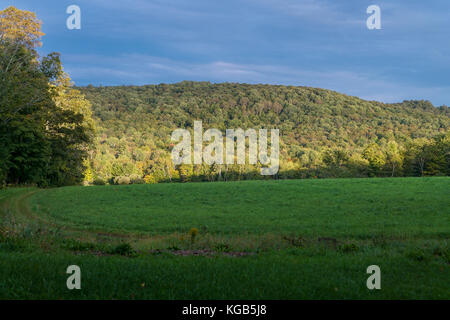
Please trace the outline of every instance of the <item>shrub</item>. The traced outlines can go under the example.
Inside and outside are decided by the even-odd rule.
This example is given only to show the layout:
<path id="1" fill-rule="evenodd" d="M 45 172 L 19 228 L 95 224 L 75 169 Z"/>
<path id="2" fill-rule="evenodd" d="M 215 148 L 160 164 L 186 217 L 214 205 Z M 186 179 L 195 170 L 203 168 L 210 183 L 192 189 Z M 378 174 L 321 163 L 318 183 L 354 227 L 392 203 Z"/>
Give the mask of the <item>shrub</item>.
<path id="1" fill-rule="evenodd" d="M 118 176 L 113 179 L 114 183 L 114 184 L 119 185 L 127 185 L 131 183 L 131 181 L 130 177 L 124 176 Z"/>
<path id="2" fill-rule="evenodd" d="M 158 183 L 158 182 L 154 176 L 155 175 L 146 175 L 143 179 L 146 184 L 153 184 Z"/>
<path id="3" fill-rule="evenodd" d="M 139 175 L 137 174 L 133 174 L 129 177 L 132 185 L 133 184 L 141 184 L 145 183 L 144 179 Z"/>
<path id="4" fill-rule="evenodd" d="M 105 185 L 106 183 L 106 181 L 104 179 L 100 178 L 95 178 L 93 181 L 93 185 Z"/>
<path id="5" fill-rule="evenodd" d="M 132 256 L 136 254 L 136 252 L 129 243 L 121 243 L 109 251 L 110 254 L 117 254 L 125 256 Z"/>

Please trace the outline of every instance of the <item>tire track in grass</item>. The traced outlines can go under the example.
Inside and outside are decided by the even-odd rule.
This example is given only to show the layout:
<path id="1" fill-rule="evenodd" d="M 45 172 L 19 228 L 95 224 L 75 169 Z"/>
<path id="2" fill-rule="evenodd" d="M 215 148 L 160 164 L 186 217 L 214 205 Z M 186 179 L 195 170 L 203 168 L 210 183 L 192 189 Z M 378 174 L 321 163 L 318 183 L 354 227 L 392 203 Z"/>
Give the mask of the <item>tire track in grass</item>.
<path id="1" fill-rule="evenodd" d="M 64 237 L 72 237 L 75 235 L 86 237 L 86 236 L 97 237 L 108 237 L 120 239 L 126 238 L 129 239 L 142 239 L 142 237 L 137 237 L 127 234 L 109 233 L 102 231 L 89 231 L 73 227 L 68 227 L 51 220 L 47 215 L 40 215 L 30 207 L 30 198 L 38 192 L 45 192 L 45 190 L 33 189 L 32 190 L 26 189 L 0 199 L 0 207 L 3 216 L 11 216 L 15 221 L 19 221 L 25 223 L 30 223 L 37 222 L 48 228 L 54 228 L 65 232 L 61 235 Z"/>

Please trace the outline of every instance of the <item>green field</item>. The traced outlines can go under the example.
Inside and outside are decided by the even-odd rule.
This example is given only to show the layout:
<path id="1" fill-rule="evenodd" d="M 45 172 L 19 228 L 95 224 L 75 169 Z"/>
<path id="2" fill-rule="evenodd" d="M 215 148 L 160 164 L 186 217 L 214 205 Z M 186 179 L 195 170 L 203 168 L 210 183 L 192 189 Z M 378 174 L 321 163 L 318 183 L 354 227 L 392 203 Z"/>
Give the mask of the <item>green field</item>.
<path id="1" fill-rule="evenodd" d="M 0 298 L 7 299 L 87 299 L 367 299 L 450 299 L 450 196 L 450 177 L 426 178 L 340 179 L 258 181 L 114 186 L 70 187 L 43 190 L 30 188 L 0 190 L 1 225 L 0 230 Z M 69 291 L 66 287 L 66 267 L 72 264 L 80 265 L 82 273 L 82 289 Z M 366 286 L 366 267 L 374 264 L 381 267 L 382 290 L 368 290 Z"/>

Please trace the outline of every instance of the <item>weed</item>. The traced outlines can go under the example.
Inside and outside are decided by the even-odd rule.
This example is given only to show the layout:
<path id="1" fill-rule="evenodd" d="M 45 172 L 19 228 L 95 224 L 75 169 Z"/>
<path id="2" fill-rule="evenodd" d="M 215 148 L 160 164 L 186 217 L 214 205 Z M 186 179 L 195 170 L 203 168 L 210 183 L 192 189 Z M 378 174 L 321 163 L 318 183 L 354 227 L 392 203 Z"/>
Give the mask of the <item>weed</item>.
<path id="1" fill-rule="evenodd" d="M 125 256 L 134 256 L 137 254 L 136 252 L 129 243 L 122 243 L 109 250 L 109 252 L 107 253 L 114 254 Z"/>
<path id="2" fill-rule="evenodd" d="M 346 243 L 344 244 L 339 246 L 339 251 L 343 252 L 344 253 L 353 253 L 359 251 L 359 246 L 354 243 Z"/>
<path id="3" fill-rule="evenodd" d="M 304 247 L 306 242 L 305 239 L 300 236 L 284 236 L 283 239 L 287 241 L 291 246 L 298 247 Z"/>
<path id="4" fill-rule="evenodd" d="M 231 250 L 230 246 L 224 243 L 220 243 L 218 244 L 214 247 L 214 249 L 215 251 L 220 252 L 230 252 Z"/>
<path id="5" fill-rule="evenodd" d="M 95 248 L 95 244 L 87 242 L 82 242 L 78 240 L 70 239 L 68 239 L 63 242 L 62 247 L 69 250 L 74 251 L 90 251 L 94 249 Z"/>
<path id="6" fill-rule="evenodd" d="M 406 254 L 407 257 L 416 261 L 422 262 L 430 260 L 429 259 L 429 258 L 424 250 L 420 249 L 416 249 L 414 250 L 408 251 Z"/>
<path id="7" fill-rule="evenodd" d="M 199 232 L 197 228 L 191 228 L 189 232 L 189 234 L 191 238 L 191 243 L 194 243 L 197 235 L 198 235 Z"/>

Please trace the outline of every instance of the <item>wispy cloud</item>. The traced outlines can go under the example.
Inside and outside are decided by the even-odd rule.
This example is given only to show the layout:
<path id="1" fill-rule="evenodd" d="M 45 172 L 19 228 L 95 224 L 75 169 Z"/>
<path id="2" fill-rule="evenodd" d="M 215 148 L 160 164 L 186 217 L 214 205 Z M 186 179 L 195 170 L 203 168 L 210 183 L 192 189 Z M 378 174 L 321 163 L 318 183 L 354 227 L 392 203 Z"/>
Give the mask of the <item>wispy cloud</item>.
<path id="1" fill-rule="evenodd" d="M 82 30 L 69 32 L 65 27 L 67 1 L 41 0 L 2 0 L 5 6 L 12 4 L 24 9 L 36 11 L 43 20 L 46 34 L 42 53 L 57 51 L 62 53 L 64 64 L 77 84 L 138 84 L 198 80 L 301 85 L 327 88 L 366 98 L 388 101 L 418 98 L 430 99 L 434 104 L 450 104 L 450 91 L 447 84 L 450 71 L 450 44 L 448 40 L 450 0 L 425 1 L 421 0 L 345 0 L 223 0 L 135 0 L 121 1 L 99 0 L 77 0 L 82 10 Z M 382 12 L 382 30 L 368 31 L 365 24 L 367 17 L 366 8 L 373 3 L 380 5 Z"/>

